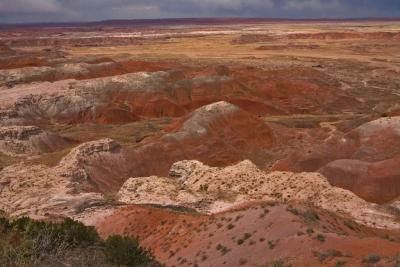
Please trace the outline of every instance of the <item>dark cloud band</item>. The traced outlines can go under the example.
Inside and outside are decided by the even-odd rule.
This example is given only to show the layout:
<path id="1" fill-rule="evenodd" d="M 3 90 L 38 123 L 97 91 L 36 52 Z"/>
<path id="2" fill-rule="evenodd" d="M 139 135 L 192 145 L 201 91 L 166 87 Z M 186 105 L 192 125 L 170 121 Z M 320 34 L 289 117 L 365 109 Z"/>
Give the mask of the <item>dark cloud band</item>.
<path id="1" fill-rule="evenodd" d="M 223 16 L 256 17 L 303 18 L 328 18 L 373 17 L 400 17 L 400 0 L 394 0 L 277 0 L 0 0 L 0 22 L 7 23 L 58 21 L 90 21 L 112 19 L 131 19 L 185 17 L 214 17 Z"/>

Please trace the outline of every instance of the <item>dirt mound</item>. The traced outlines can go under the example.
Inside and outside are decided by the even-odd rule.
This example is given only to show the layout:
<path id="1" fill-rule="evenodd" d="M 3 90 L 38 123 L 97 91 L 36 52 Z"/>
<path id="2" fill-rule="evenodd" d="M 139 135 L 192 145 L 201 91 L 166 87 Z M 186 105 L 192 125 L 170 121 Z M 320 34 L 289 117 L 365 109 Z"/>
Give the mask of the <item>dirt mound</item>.
<path id="1" fill-rule="evenodd" d="M 364 258 L 371 254 L 379 254 L 381 266 L 392 266 L 396 261 L 396 257 L 400 247 L 398 241 L 391 242 L 380 237 L 385 235 L 392 236 L 396 240 L 397 234 L 374 231 L 332 214 L 302 205 L 288 205 L 264 203 L 249 205 L 244 208 L 210 216 L 206 216 L 188 212 L 179 212 L 180 207 L 174 207 L 162 209 L 139 206 L 126 207 L 118 210 L 96 226 L 103 237 L 113 234 L 129 234 L 140 238 L 141 244 L 151 249 L 159 261 L 167 266 L 187 265 L 206 266 L 264 266 L 289 264 L 293 266 L 332 266 L 340 264 L 361 265 Z"/>
<path id="2" fill-rule="evenodd" d="M 274 170 L 309 171 L 318 171 L 323 173 L 333 185 L 339 186 L 352 191 L 367 200 L 379 203 L 388 202 L 400 196 L 399 174 L 394 166 L 399 161 L 400 151 L 398 148 L 400 144 L 399 128 L 400 126 L 400 117 L 391 117 L 387 118 L 382 118 L 362 125 L 346 134 L 339 134 L 331 138 L 321 145 L 318 145 L 305 152 L 297 152 L 282 160 L 275 164 Z"/>
<path id="3" fill-rule="evenodd" d="M 370 201 L 378 203 L 386 203 L 396 199 L 400 196 L 400 172 L 397 167 L 399 166 L 400 160 L 400 156 L 392 159 L 372 163 L 358 160 L 345 159 L 332 161 L 323 167 L 318 171 L 330 178 L 329 179 L 331 183 L 337 186 L 348 189 L 356 193 L 363 198 Z"/>
<path id="4" fill-rule="evenodd" d="M 32 126 L 12 126 L 8 127 L 0 127 L 0 152 L 4 154 L 13 156 L 18 155 L 32 155 L 52 152 L 66 147 L 72 143 L 72 141 L 61 137 L 55 134 L 44 131 L 38 127 Z"/>

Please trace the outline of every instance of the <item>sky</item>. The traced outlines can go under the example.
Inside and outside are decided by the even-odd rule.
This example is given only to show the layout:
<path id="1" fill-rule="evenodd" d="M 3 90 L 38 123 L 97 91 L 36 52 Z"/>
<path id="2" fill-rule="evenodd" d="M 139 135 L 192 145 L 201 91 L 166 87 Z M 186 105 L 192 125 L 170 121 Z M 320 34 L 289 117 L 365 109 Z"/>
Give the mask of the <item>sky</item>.
<path id="1" fill-rule="evenodd" d="M 279 18 L 355 18 L 378 17 L 400 17 L 400 0 L 0 0 L 0 23 L 58 22 L 87 21 L 93 21 L 117 19 L 176 18 L 209 17 L 256 17 Z"/>

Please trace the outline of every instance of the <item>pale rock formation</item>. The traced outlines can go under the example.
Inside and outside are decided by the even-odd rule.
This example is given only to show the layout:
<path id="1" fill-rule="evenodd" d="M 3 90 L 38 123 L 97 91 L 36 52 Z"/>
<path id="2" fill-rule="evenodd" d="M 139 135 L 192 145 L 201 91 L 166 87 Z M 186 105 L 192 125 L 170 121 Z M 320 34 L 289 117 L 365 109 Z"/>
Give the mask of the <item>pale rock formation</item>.
<path id="1" fill-rule="evenodd" d="M 216 213 L 250 201 L 272 201 L 289 202 L 293 201 L 304 203 L 346 216 L 350 216 L 360 223 L 383 228 L 400 228 L 400 224 L 396 220 L 396 216 L 387 209 L 365 201 L 349 191 L 339 188 L 330 185 L 327 179 L 319 173 L 303 173 L 277 172 L 267 173 L 257 168 L 252 162 L 246 160 L 234 165 L 222 168 L 209 167 L 197 161 L 183 161 L 175 163 L 171 168 L 170 177 L 140 177 L 128 179 L 119 192 L 119 201 L 131 204 L 148 203 L 166 205 L 179 205 L 194 208 L 201 212 Z"/>
<path id="2" fill-rule="evenodd" d="M 55 151 L 55 150 L 64 148 L 69 145 L 69 141 L 61 137 L 56 134 L 44 131 L 38 127 L 34 126 L 10 126 L 8 127 L 0 127 L 0 151 L 1 153 L 13 156 L 32 155 Z"/>
<path id="3" fill-rule="evenodd" d="M 112 153 L 119 147 L 118 143 L 110 139 L 104 139 L 83 144 L 73 149 L 56 167 L 50 167 L 42 165 L 27 165 L 22 163 L 9 166 L 0 171 L 0 210 L 3 210 L 11 216 L 29 216 L 35 218 L 39 218 L 65 216 L 82 218 L 82 213 L 93 207 L 104 207 L 105 200 L 102 194 L 85 191 L 81 189 L 88 186 L 90 178 L 85 169 L 89 160 L 94 158 L 101 154 Z M 90 210 L 88 216 L 95 211 Z"/>

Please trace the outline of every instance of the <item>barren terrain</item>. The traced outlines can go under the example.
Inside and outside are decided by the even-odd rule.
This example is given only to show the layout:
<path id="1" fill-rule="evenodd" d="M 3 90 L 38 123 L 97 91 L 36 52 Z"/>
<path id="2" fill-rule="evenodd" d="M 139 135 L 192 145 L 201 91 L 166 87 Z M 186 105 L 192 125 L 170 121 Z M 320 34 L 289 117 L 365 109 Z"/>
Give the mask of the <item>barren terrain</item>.
<path id="1" fill-rule="evenodd" d="M 115 234 L 138 236 L 143 246 L 151 249 L 159 263 L 169 266 L 400 266 L 400 21 L 345 21 L 177 20 L 129 23 L 113 22 L 101 24 L 4 26 L 0 28 L 0 210 L 12 217 L 28 216 L 36 219 L 53 220 L 66 216 L 96 227 L 103 238 Z"/>

